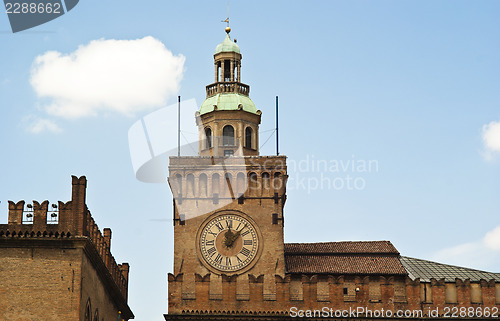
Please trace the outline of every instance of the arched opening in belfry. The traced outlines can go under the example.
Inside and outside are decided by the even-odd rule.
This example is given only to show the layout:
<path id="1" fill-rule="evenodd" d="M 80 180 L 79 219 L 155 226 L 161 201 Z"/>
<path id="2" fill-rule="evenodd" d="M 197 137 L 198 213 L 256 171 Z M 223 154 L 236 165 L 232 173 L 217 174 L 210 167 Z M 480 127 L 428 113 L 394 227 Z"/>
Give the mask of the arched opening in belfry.
<path id="1" fill-rule="evenodd" d="M 251 149 L 252 147 L 252 139 L 253 131 L 251 127 L 247 127 L 245 130 L 245 147 Z"/>
<path id="2" fill-rule="evenodd" d="M 216 62 L 216 82 L 218 82 L 222 80 L 221 69 L 221 62 L 219 61 L 220 62 Z"/>
<path id="3" fill-rule="evenodd" d="M 231 78 L 231 64 L 230 60 L 224 60 L 224 81 L 228 82 L 232 81 Z"/>
<path id="4" fill-rule="evenodd" d="M 226 125 L 223 129 L 223 145 L 226 146 L 234 146 L 234 128 L 230 125 Z"/>
<path id="5" fill-rule="evenodd" d="M 206 149 L 212 148 L 212 132 L 211 128 L 207 127 L 205 130 L 206 141 L 205 146 Z"/>

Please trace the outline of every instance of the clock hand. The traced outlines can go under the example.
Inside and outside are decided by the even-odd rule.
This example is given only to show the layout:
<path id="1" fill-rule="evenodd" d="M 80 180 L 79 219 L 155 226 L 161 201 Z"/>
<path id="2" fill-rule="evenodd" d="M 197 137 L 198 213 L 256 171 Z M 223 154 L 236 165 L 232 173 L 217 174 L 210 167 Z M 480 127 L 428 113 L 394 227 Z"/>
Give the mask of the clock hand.
<path id="1" fill-rule="evenodd" d="M 236 234 L 232 232 L 230 228 L 229 229 L 224 235 L 225 237 L 224 241 L 224 245 L 228 248 L 231 247 L 234 242 L 235 237 L 233 236 Z"/>
<path id="2" fill-rule="evenodd" d="M 241 233 L 244 228 L 248 226 L 245 223 L 245 226 L 240 230 L 235 233 L 232 233 L 231 240 L 231 242 L 229 246 L 232 247 L 232 246 L 236 240 L 237 240 Z"/>
<path id="3" fill-rule="evenodd" d="M 235 239 L 236 238 L 241 234 L 241 233 L 243 229 L 247 227 L 246 223 L 243 228 L 235 233 L 236 235 Z"/>

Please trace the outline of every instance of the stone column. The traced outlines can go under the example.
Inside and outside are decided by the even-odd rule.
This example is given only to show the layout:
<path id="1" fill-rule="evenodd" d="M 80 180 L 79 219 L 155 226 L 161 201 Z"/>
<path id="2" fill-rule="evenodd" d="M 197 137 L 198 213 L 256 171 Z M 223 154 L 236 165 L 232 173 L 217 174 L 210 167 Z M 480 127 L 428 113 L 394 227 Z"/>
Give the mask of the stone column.
<path id="1" fill-rule="evenodd" d="M 224 66 L 225 68 L 225 63 L 223 59 L 221 62 L 221 81 L 224 82 L 225 80 L 225 71 Z"/>
<path id="2" fill-rule="evenodd" d="M 234 60 L 231 60 L 230 63 L 230 81 L 233 82 L 235 81 L 234 76 Z"/>

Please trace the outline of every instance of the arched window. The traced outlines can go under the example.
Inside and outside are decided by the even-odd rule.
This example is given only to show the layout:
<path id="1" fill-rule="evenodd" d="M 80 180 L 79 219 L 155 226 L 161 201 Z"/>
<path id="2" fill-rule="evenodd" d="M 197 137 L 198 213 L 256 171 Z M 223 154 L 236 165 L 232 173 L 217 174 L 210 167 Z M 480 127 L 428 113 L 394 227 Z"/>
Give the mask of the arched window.
<path id="1" fill-rule="evenodd" d="M 230 125 L 226 125 L 223 129 L 223 145 L 226 146 L 234 146 L 234 128 Z"/>
<path id="2" fill-rule="evenodd" d="M 212 132 L 210 128 L 208 126 L 205 130 L 206 142 L 206 149 L 212 148 Z"/>
<path id="3" fill-rule="evenodd" d="M 247 127 L 245 130 L 245 147 L 251 149 L 252 147 L 252 137 L 253 131 L 251 127 Z"/>
<path id="4" fill-rule="evenodd" d="M 262 178 L 263 186 L 264 190 L 268 190 L 270 186 L 270 174 L 266 172 L 265 172 L 263 173 L 262 174 Z"/>
<path id="5" fill-rule="evenodd" d="M 176 198 L 177 197 L 182 197 L 182 176 L 180 174 L 176 174 L 177 192 Z"/>
<path id="6" fill-rule="evenodd" d="M 207 181 L 208 183 L 207 175 L 205 174 L 201 174 L 199 178 L 199 193 L 201 197 L 206 197 L 207 195 L 208 186 Z"/>
<path id="7" fill-rule="evenodd" d="M 220 174 L 214 173 L 212 177 L 212 194 L 220 194 L 220 182 L 219 175 Z"/>
<path id="8" fill-rule="evenodd" d="M 232 176 L 230 173 L 226 173 L 224 176 L 224 191 L 223 195 L 227 197 L 233 197 L 234 191 L 233 190 Z"/>
<path id="9" fill-rule="evenodd" d="M 99 321 L 99 316 L 98 309 L 96 309 L 94 315 L 94 321 Z"/>
<path id="10" fill-rule="evenodd" d="M 258 175 L 254 172 L 250 172 L 252 173 L 249 173 L 249 184 L 248 188 L 249 188 L 250 195 L 254 196 L 257 195 L 257 190 L 261 189 L 260 188 L 257 176 Z"/>
<path id="11" fill-rule="evenodd" d="M 239 194 L 244 194 L 247 188 L 246 183 L 247 185 L 246 177 L 244 173 L 241 172 L 237 174 L 237 193 Z"/>
<path id="12" fill-rule="evenodd" d="M 87 302 L 85 310 L 84 321 L 91 321 L 91 306 L 90 297 Z"/>
<path id="13" fill-rule="evenodd" d="M 274 175 L 273 186 L 275 190 L 277 190 L 281 189 L 283 185 L 283 181 L 281 179 L 281 174 L 280 172 L 276 172 Z"/>
<path id="14" fill-rule="evenodd" d="M 194 197 L 195 195 L 195 179 L 193 174 L 188 174 L 187 177 L 186 181 L 187 183 L 187 187 L 186 196 L 189 197 Z"/>

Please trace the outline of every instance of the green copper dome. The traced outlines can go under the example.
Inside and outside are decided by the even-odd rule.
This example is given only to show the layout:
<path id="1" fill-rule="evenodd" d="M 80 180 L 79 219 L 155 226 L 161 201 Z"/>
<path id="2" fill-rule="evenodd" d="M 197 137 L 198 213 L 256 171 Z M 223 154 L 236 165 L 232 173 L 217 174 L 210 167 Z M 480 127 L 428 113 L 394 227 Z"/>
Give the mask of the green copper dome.
<path id="1" fill-rule="evenodd" d="M 257 109 L 255 105 L 251 99 L 247 96 L 241 94 L 235 93 L 224 93 L 220 94 L 217 94 L 207 98 L 202 104 L 199 111 L 201 115 L 208 113 L 215 110 L 214 105 L 216 105 L 218 110 L 239 110 L 240 104 L 242 110 L 252 113 L 257 114 Z"/>
<path id="2" fill-rule="evenodd" d="M 223 42 L 216 46 L 215 53 L 216 54 L 223 52 L 233 52 L 240 53 L 240 49 L 238 45 L 230 39 L 229 34 L 226 34 L 226 36 Z"/>

